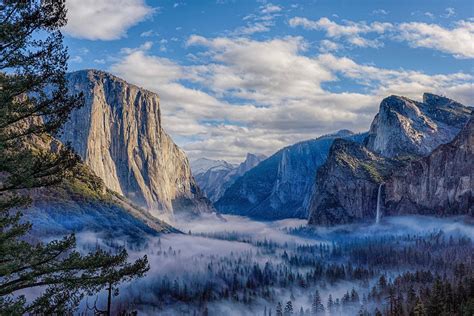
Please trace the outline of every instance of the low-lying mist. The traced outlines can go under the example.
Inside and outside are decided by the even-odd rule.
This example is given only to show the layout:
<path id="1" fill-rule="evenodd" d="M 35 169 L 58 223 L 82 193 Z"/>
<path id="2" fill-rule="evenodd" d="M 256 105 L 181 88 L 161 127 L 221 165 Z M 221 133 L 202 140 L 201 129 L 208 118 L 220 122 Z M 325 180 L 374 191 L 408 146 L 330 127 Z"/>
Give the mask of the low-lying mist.
<path id="1" fill-rule="evenodd" d="M 295 315 L 353 315 L 359 313 L 375 316 L 376 310 L 384 313 L 397 304 L 407 315 L 417 302 L 430 302 L 423 291 L 437 283 L 437 276 L 445 282 L 459 283 L 466 282 L 465 277 L 472 278 L 474 228 L 470 219 L 461 217 L 445 219 L 422 216 L 412 216 L 385 218 L 378 224 L 357 224 L 332 227 L 308 227 L 305 220 L 285 220 L 269 222 L 257 222 L 244 217 L 208 215 L 191 221 L 175 219 L 172 224 L 184 233 L 168 234 L 150 238 L 144 243 L 132 246 L 119 240 L 105 240 L 96 234 L 86 233 L 77 235 L 80 247 L 85 250 L 99 246 L 111 248 L 128 247 L 131 259 L 147 254 L 151 268 L 145 277 L 122 286 L 113 304 L 115 312 L 135 310 L 144 315 L 276 315 L 280 304 L 284 315 L 289 315 L 291 309 Z M 457 273 L 461 265 L 464 270 L 462 279 Z M 99 297 L 98 304 L 105 304 L 105 297 Z"/>

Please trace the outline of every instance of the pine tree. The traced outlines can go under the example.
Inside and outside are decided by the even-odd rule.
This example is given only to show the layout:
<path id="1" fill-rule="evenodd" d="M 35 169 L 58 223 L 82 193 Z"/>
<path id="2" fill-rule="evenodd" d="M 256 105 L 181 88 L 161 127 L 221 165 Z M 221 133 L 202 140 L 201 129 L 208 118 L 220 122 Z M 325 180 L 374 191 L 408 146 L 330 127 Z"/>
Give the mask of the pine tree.
<path id="1" fill-rule="evenodd" d="M 123 281 L 142 276 L 149 268 L 146 256 L 132 264 L 127 263 L 128 256 L 125 249 L 113 255 L 100 250 L 84 256 L 75 250 L 76 239 L 73 235 L 47 243 L 31 243 L 26 241 L 25 237 L 31 227 L 30 223 L 20 222 L 22 213 L 16 210 L 27 208 L 31 201 L 28 195 L 29 189 L 54 185 L 77 174 L 79 158 L 66 146 L 57 145 L 55 150 L 32 146 L 34 140 L 42 140 L 53 144 L 54 140 L 51 135 L 57 134 L 72 110 L 80 106 L 83 101 L 82 96 L 70 96 L 67 89 L 66 72 L 67 53 L 60 30 L 66 23 L 65 0 L 10 0 L 1 2 L 0 18 L 1 22 L 0 43 L 0 172 L 2 176 L 0 183 L 0 252 L 2 256 L 0 263 L 0 309 L 3 314 L 15 315 L 28 313 L 43 314 L 72 314 L 84 295 L 95 293 L 105 288 L 109 290 L 109 301 L 106 313 L 110 314 L 111 295 L 116 285 Z M 17 292 L 36 287 L 43 287 L 41 295 L 31 302 Z"/>
<path id="2" fill-rule="evenodd" d="M 356 303 L 358 304 L 360 302 L 358 293 L 357 292 L 354 288 L 351 291 L 351 295 L 350 299 L 352 303 Z"/>
<path id="3" fill-rule="evenodd" d="M 420 299 L 418 298 L 415 304 L 413 311 L 413 315 L 416 316 L 426 316 L 426 310 L 424 305 Z"/>
<path id="4" fill-rule="evenodd" d="M 293 306 L 291 301 L 288 301 L 286 304 L 284 312 L 284 316 L 289 316 L 293 315 L 294 311 L 293 310 Z"/>
<path id="5" fill-rule="evenodd" d="M 313 297 L 312 306 L 312 314 L 315 315 L 319 315 L 323 313 L 324 313 L 324 306 L 322 303 L 321 297 L 319 291 L 316 289 L 315 293 Z"/>
<path id="6" fill-rule="evenodd" d="M 281 302 L 278 302 L 276 308 L 276 316 L 283 316 L 283 310 Z"/>
<path id="7" fill-rule="evenodd" d="M 442 314 L 444 310 L 444 306 L 445 298 L 443 287 L 440 278 L 436 278 L 432 288 L 430 298 L 427 309 L 427 313 L 430 315 L 440 315 Z"/>
<path id="8" fill-rule="evenodd" d="M 329 294 L 327 305 L 327 309 L 329 313 L 332 313 L 334 309 L 334 302 L 331 294 Z"/>

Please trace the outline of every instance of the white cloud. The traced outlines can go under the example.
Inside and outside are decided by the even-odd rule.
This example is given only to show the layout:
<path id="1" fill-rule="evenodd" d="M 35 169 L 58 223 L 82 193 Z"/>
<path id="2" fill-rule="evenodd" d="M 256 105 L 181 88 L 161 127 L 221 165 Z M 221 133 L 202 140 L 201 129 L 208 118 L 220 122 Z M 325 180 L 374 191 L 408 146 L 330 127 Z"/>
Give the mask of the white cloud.
<path id="1" fill-rule="evenodd" d="M 129 28 L 141 21 L 154 11 L 153 9 L 146 5 L 143 0 L 67 0 L 66 2 L 68 23 L 65 28 L 65 32 L 73 37 L 94 40 L 111 40 L 118 39 L 124 36 Z"/>
<path id="2" fill-rule="evenodd" d="M 267 4 L 261 7 L 261 13 L 266 14 L 270 14 L 278 12 L 279 12 L 283 9 L 281 7 L 270 3 Z"/>
<path id="3" fill-rule="evenodd" d="M 160 95 L 164 127 L 192 158 L 205 156 L 237 162 L 248 152 L 271 154 L 281 147 L 343 128 L 361 131 L 368 129 L 382 97 L 392 94 L 399 94 L 418 99 L 426 91 L 445 94 L 461 101 L 472 100 L 472 77 L 463 73 L 431 75 L 416 71 L 386 69 L 357 63 L 353 59 L 337 57 L 331 54 L 324 54 L 308 57 L 308 44 L 300 37 L 287 37 L 261 41 L 239 38 L 224 37 L 210 38 L 194 35 L 188 38 L 187 46 L 204 50 L 201 54 L 197 54 L 192 65 L 180 65 L 166 58 L 152 55 L 145 44 L 137 49 L 126 49 L 122 58 L 110 68 L 113 72 L 131 82 L 156 92 Z M 338 80 L 343 78 L 362 86 L 364 93 L 344 92 L 337 93 L 329 91 L 325 87 L 338 84 Z"/>
<path id="4" fill-rule="evenodd" d="M 354 46 L 365 47 L 378 47 L 382 44 L 376 40 L 371 40 L 363 37 L 360 35 L 369 33 L 382 34 L 394 26 L 390 23 L 374 22 L 369 24 L 364 22 L 345 21 L 344 24 L 339 24 L 325 17 L 321 18 L 316 21 L 301 17 L 294 17 L 289 20 L 289 25 L 292 27 L 300 26 L 308 30 L 324 30 L 328 37 L 337 39 L 342 38 Z"/>
<path id="5" fill-rule="evenodd" d="M 453 28 L 448 28 L 435 24 L 431 24 L 419 22 L 415 22 L 396 24 L 381 22 L 375 22 L 369 23 L 363 22 L 345 21 L 341 25 L 325 17 L 315 20 L 311 20 L 301 17 L 294 17 L 289 20 L 290 27 L 302 27 L 308 30 L 314 30 L 325 31 L 327 37 L 333 39 L 333 41 L 321 42 L 321 51 L 329 51 L 337 49 L 335 44 L 339 44 L 339 48 L 343 47 L 338 43 L 334 42 L 334 40 L 342 40 L 354 46 L 363 47 L 380 47 L 382 44 L 380 36 L 385 35 L 384 39 L 393 39 L 407 42 L 412 47 L 420 47 L 429 48 L 451 54 L 456 58 L 474 58 L 474 21 L 468 20 L 462 20 L 455 22 Z M 361 35 L 375 35 L 375 38 L 370 39 Z M 449 9 L 447 15 L 454 15 L 454 10 Z"/>
<path id="6" fill-rule="evenodd" d="M 83 60 L 81 56 L 77 55 L 72 57 L 68 60 L 71 62 L 76 63 L 82 63 Z"/>
<path id="7" fill-rule="evenodd" d="M 431 19 L 434 19 L 435 17 L 436 16 L 432 13 L 428 11 L 424 13 L 424 15 Z"/>
<path id="8" fill-rule="evenodd" d="M 407 70 L 393 70 L 358 64 L 351 59 L 345 57 L 341 58 L 336 57 L 330 54 L 319 55 L 320 62 L 329 67 L 334 71 L 343 75 L 344 77 L 356 80 L 360 84 L 368 87 L 370 94 L 379 96 L 379 99 L 392 94 L 401 95 L 415 99 L 420 99 L 423 92 L 432 92 L 446 95 L 466 104 L 470 104 L 474 95 L 474 91 L 469 94 L 466 90 L 469 86 L 472 88 L 472 80 L 474 79 L 471 75 L 463 73 L 459 73 L 428 75 L 419 71 Z M 457 91 L 460 93 L 451 93 Z"/>
<path id="9" fill-rule="evenodd" d="M 271 29 L 269 28 L 272 24 L 273 23 L 263 22 L 259 22 L 251 24 L 250 22 L 247 26 L 245 26 L 239 27 L 232 32 L 233 35 L 251 35 L 255 33 L 267 32 Z"/>
<path id="10" fill-rule="evenodd" d="M 400 32 L 396 38 L 408 42 L 411 47 L 419 47 L 430 48 L 452 54 L 457 58 L 474 58 L 474 22 L 461 20 L 456 22 L 454 27 L 450 29 L 434 24 L 430 24 L 417 22 L 405 23 L 400 24 L 399 28 Z"/>
<path id="11" fill-rule="evenodd" d="M 340 49 L 341 47 L 342 46 L 337 43 L 329 40 L 321 40 L 319 46 L 319 50 L 322 52 L 327 52 L 336 51 Z"/>
<path id="12" fill-rule="evenodd" d="M 449 18 L 453 16 L 455 16 L 455 9 L 451 7 L 449 7 L 445 9 L 445 11 L 446 13 L 441 15 L 441 17 L 445 18 Z"/>
<path id="13" fill-rule="evenodd" d="M 373 10 L 372 13 L 374 15 L 388 15 L 389 12 L 383 9 L 376 9 L 378 10 Z"/>
<path id="14" fill-rule="evenodd" d="M 147 30 L 149 31 L 145 31 L 140 34 L 140 37 L 149 37 L 158 36 L 159 34 L 152 30 Z"/>

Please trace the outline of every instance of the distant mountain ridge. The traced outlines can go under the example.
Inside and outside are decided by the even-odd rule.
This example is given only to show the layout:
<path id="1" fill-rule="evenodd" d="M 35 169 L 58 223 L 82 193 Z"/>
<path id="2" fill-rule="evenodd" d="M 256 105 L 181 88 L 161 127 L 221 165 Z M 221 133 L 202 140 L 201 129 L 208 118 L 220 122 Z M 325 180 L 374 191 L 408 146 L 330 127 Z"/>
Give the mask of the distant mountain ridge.
<path id="1" fill-rule="evenodd" d="M 357 142 L 363 142 L 367 134 L 354 134 L 346 129 L 332 135 L 326 135 L 319 138 L 298 143 L 284 148 L 261 162 L 255 167 L 236 180 L 234 184 L 228 188 L 224 194 L 215 204 L 216 208 L 223 213 L 233 214 L 268 220 L 296 217 L 301 218 L 308 218 L 308 206 L 315 180 L 316 169 L 325 162 L 331 143 L 337 138 L 347 138 Z"/>
<path id="2" fill-rule="evenodd" d="M 320 167 L 310 205 L 309 223 L 319 225 L 332 225 L 375 220 L 379 187 L 383 213 L 394 215 L 411 213 L 416 214 L 447 215 L 472 214 L 473 189 L 474 177 L 473 171 L 474 151 L 471 109 L 457 102 L 441 96 L 425 93 L 423 97 L 424 102 L 417 102 L 404 97 L 391 96 L 381 101 L 380 110 L 373 122 L 364 146 L 351 142 L 336 141 L 331 148 L 329 156 L 324 165 Z"/>
<path id="3" fill-rule="evenodd" d="M 191 163 L 191 164 L 196 181 L 206 196 L 213 202 L 217 201 L 234 182 L 238 178 L 257 165 L 267 157 L 264 155 L 254 154 L 248 153 L 245 160 L 238 165 L 233 165 L 222 160 L 212 160 L 204 158 L 199 159 Z"/>
<path id="4" fill-rule="evenodd" d="M 156 94 L 131 84 L 106 72 L 95 70 L 83 70 L 68 74 L 69 89 L 71 93 L 83 93 L 85 97 L 85 106 L 72 112 L 69 120 L 65 125 L 61 140 L 70 143 L 87 165 L 102 179 L 108 188 L 128 198 L 138 205 L 146 207 L 156 215 L 160 213 L 173 213 L 177 211 L 184 211 L 195 214 L 212 211 L 211 203 L 204 197 L 192 176 L 188 160 L 185 154 L 172 140 L 162 128 L 159 98 Z"/>
<path id="5" fill-rule="evenodd" d="M 224 169 L 229 170 L 233 169 L 237 167 L 237 165 L 226 162 L 228 161 L 220 160 L 214 160 L 206 158 L 198 158 L 200 159 L 191 160 L 190 163 L 191 169 L 194 176 L 204 173 L 211 169 Z"/>

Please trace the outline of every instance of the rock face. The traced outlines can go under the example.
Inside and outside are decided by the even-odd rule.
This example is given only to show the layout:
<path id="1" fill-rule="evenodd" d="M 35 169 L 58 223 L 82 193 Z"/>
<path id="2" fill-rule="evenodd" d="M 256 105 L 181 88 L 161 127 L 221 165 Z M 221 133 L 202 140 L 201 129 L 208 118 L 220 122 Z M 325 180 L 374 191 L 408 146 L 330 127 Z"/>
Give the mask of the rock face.
<path id="1" fill-rule="evenodd" d="M 37 189 L 32 193 L 32 204 L 25 213 L 24 219 L 33 223 L 33 235 L 46 236 L 83 232 L 95 232 L 110 238 L 126 236 L 131 241 L 138 241 L 146 239 L 149 235 L 156 235 L 160 233 L 177 232 L 174 228 L 150 215 L 149 212 L 134 205 L 125 198 L 110 190 L 106 189 L 102 180 L 93 174 L 87 166 L 81 165 L 81 174 L 56 186 L 52 187 Z"/>
<path id="2" fill-rule="evenodd" d="M 68 79 L 71 93 L 83 92 L 86 105 L 73 112 L 70 119 L 65 126 L 61 140 L 70 143 L 84 161 L 104 182 L 107 187 L 131 200 L 141 206 L 145 206 L 155 213 L 185 210 L 196 213 L 207 211 L 211 208 L 193 179 L 186 155 L 171 139 L 162 128 L 160 111 L 159 98 L 156 94 L 135 86 L 107 73 L 94 70 L 85 70 L 69 74 Z"/>
<path id="3" fill-rule="evenodd" d="M 80 162 L 71 170 L 70 175 L 59 183 L 52 186 L 21 190 L 20 195 L 24 192 L 32 199 L 32 203 L 24 213 L 23 220 L 33 223 L 32 228 L 33 235 L 41 237 L 45 236 L 58 235 L 81 232 L 85 231 L 98 233 L 106 237 L 125 236 L 132 241 L 145 240 L 147 236 L 170 232 L 178 232 L 174 228 L 150 215 L 148 211 L 138 207 L 123 197 L 107 188 L 102 180 L 94 174 L 88 166 Z M 57 153 L 64 146 L 58 139 L 44 133 L 40 136 L 30 134 L 17 144 L 19 150 L 26 150 L 35 155 L 47 153 Z M 21 123 L 15 128 L 26 129 L 31 123 L 40 124 L 41 118 L 36 118 Z"/>
<path id="4" fill-rule="evenodd" d="M 422 104 L 403 97 L 393 96 L 384 99 L 374 120 L 364 146 L 344 141 L 336 141 L 325 164 L 318 171 L 317 180 L 311 201 L 309 223 L 320 225 L 331 225 L 362 221 L 375 221 L 378 191 L 381 184 L 381 208 L 384 215 L 390 214 L 394 215 L 412 213 L 437 215 L 472 214 L 473 202 L 472 193 L 473 187 L 472 120 L 466 125 L 471 115 L 470 109 L 452 100 L 431 94 L 424 94 Z"/>
<path id="5" fill-rule="evenodd" d="M 471 115 L 471 119 L 451 143 L 440 145 L 428 156 L 413 162 L 400 172 L 396 172 L 387 182 L 385 186 L 385 209 L 391 214 L 404 214 L 408 213 L 446 215 L 468 214 L 474 217 L 474 115 Z"/>
<path id="6" fill-rule="evenodd" d="M 377 155 L 360 144 L 342 139 L 336 139 L 331 147 L 327 161 L 319 168 L 313 196 L 310 202 L 310 208 L 309 224 L 316 225 L 325 225 L 346 224 L 351 222 L 371 219 L 375 221 L 377 204 L 377 198 L 379 186 L 389 174 L 394 167 L 400 165 L 397 161 Z"/>
<path id="7" fill-rule="evenodd" d="M 222 169 L 231 170 L 237 167 L 236 165 L 232 164 L 229 163 L 223 160 L 216 160 L 205 158 L 198 158 L 200 159 L 192 160 L 190 163 L 192 171 L 192 173 L 194 176 L 205 173 L 206 172 L 211 169 Z"/>
<path id="8" fill-rule="evenodd" d="M 470 109 L 461 104 L 447 98 L 426 93 L 423 96 L 423 102 L 417 102 L 404 97 L 392 96 L 384 99 L 381 103 L 379 112 L 372 123 L 366 143 L 367 148 L 386 157 L 393 157 L 407 155 L 413 155 L 426 156 L 439 145 L 449 142 L 454 138 L 469 119 Z"/>
<path id="9" fill-rule="evenodd" d="M 350 131 L 342 131 L 336 134 L 324 136 L 316 139 L 303 142 L 284 148 L 265 160 L 236 180 L 234 184 L 228 188 L 224 194 L 215 204 L 216 208 L 221 212 L 225 213 L 248 216 L 259 219 L 278 219 L 294 217 L 307 218 L 308 214 L 308 208 L 317 168 L 325 162 L 332 142 L 337 138 L 341 137 L 362 142 L 366 134 L 353 135 Z"/>
<path id="10" fill-rule="evenodd" d="M 244 162 L 243 162 L 237 166 L 235 166 L 224 161 L 216 161 L 209 169 L 204 172 L 197 173 L 193 171 L 196 181 L 206 196 L 208 198 L 213 202 L 217 201 L 224 193 L 236 180 L 238 178 L 257 165 L 266 158 L 264 155 L 257 155 L 248 153 Z M 194 162 L 195 164 L 200 162 L 202 165 L 202 160 Z M 204 168 L 199 169 L 196 166 L 194 169 L 202 170 Z"/>

